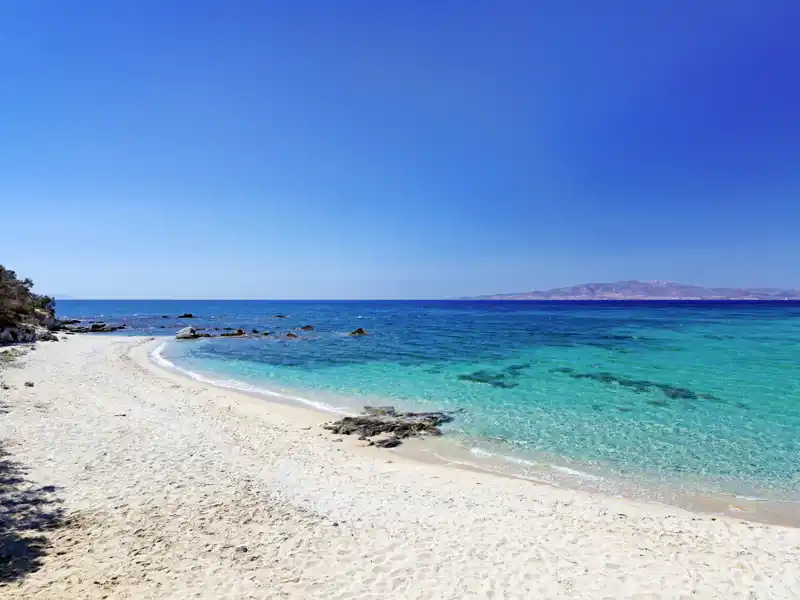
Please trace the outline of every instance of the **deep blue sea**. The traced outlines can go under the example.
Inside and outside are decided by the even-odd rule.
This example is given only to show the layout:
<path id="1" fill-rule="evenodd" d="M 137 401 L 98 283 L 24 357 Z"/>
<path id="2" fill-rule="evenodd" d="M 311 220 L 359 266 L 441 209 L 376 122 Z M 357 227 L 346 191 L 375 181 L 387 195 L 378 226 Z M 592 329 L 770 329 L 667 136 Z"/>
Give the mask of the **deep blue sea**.
<path id="1" fill-rule="evenodd" d="M 410 409 L 464 409 L 445 435 L 478 461 L 488 458 L 536 478 L 588 482 L 622 482 L 633 490 L 647 487 L 795 502 L 800 501 L 800 303 L 423 301 L 59 301 L 58 315 L 127 324 L 131 334 L 168 335 L 185 326 L 283 332 L 308 324 L 315 328 L 293 340 L 259 336 L 166 343 L 160 351 L 161 359 L 215 381 L 251 391 L 272 391 L 334 411 L 355 412 L 364 404 L 382 403 Z M 355 339 L 346 333 L 360 326 L 369 335 Z M 197 318 L 183 321 L 174 317 L 187 311 Z"/>

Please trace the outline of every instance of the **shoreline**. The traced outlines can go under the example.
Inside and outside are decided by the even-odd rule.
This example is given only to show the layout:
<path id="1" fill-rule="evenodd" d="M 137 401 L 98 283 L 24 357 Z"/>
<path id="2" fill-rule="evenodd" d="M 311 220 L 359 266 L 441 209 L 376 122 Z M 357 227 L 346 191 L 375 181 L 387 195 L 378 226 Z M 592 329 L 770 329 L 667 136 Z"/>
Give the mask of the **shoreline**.
<path id="1" fill-rule="evenodd" d="M 564 465 L 509 455 L 489 453 L 479 447 L 467 448 L 458 439 L 450 438 L 446 435 L 440 438 L 428 436 L 406 439 L 400 447 L 393 449 L 393 453 L 403 459 L 520 480 L 535 485 L 542 485 L 559 489 L 580 491 L 684 510 L 694 513 L 800 528 L 800 503 L 747 497 L 730 493 L 716 492 L 688 492 L 672 488 L 665 484 L 659 487 L 641 482 L 616 478 L 573 469 Z M 300 396 L 257 387 L 251 390 L 242 381 L 242 386 L 224 385 L 210 377 L 183 368 L 162 357 L 158 351 L 166 344 L 175 341 L 172 336 L 153 336 L 153 342 L 148 344 L 146 358 L 139 357 L 137 361 L 141 366 L 152 367 L 163 376 L 176 376 L 182 379 L 244 395 L 248 398 L 306 412 L 294 417 L 315 428 L 327 421 L 350 413 L 337 411 L 335 407 Z M 355 442 L 357 438 L 324 433 L 332 438 L 339 437 Z M 355 447 L 364 447 L 363 443 L 357 442 Z"/>
<path id="2" fill-rule="evenodd" d="M 800 529 L 686 512 L 678 508 L 541 485 L 509 477 L 415 460 L 400 452 L 366 447 L 356 440 L 314 431 L 321 419 L 311 409 L 284 405 L 194 381 L 150 364 L 147 339 L 122 336 L 72 336 L 65 342 L 41 344 L 0 375 L 12 388 L 1 396 L 0 445 L 17 468 L 26 494 L 38 494 L 31 511 L 51 507 L 54 521 L 47 529 L 11 532 L 29 549 L 33 538 L 43 537 L 36 560 L 14 579 L 0 577 L 3 598 L 96 599 L 116 597 L 217 598 L 451 598 L 477 597 L 550 598 L 797 597 L 796 583 L 800 578 Z"/>

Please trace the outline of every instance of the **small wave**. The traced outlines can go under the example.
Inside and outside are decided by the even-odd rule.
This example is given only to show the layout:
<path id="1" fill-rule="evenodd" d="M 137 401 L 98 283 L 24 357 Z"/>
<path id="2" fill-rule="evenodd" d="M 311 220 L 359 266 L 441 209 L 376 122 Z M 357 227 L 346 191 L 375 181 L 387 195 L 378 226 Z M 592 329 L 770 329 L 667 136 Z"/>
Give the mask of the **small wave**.
<path id="1" fill-rule="evenodd" d="M 555 465 L 551 465 L 551 469 L 571 476 L 575 476 L 580 478 L 589 480 L 598 481 L 604 480 L 604 478 L 599 476 L 562 466 Z"/>
<path id="2" fill-rule="evenodd" d="M 263 388 L 236 380 L 214 379 L 201 374 L 179 366 L 164 357 L 163 352 L 167 343 L 161 343 L 150 355 L 152 360 L 160 366 L 177 371 L 197 381 L 223 388 L 264 396 L 270 396 L 303 404 L 324 412 L 342 415 L 351 415 L 352 413 L 344 408 L 330 405 L 326 403 L 299 396 L 295 396 Z"/>
<path id="3" fill-rule="evenodd" d="M 474 447 L 469 450 L 473 455 L 490 458 L 498 459 L 506 462 L 528 467 L 533 467 L 542 468 L 544 465 L 536 461 L 508 455 L 496 454 L 478 447 Z M 563 466 L 550 464 L 552 465 L 546 465 L 551 470 L 574 477 L 594 481 L 601 481 L 605 479 L 600 476 L 588 473 Z"/>

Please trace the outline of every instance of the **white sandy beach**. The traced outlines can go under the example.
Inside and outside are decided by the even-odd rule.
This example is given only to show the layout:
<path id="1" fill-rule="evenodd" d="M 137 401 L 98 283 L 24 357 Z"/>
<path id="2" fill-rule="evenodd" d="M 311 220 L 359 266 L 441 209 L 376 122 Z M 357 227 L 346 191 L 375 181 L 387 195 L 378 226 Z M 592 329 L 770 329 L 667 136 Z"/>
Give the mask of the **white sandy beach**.
<path id="1" fill-rule="evenodd" d="M 43 343 L 0 374 L 11 389 L 0 392 L 0 440 L 9 460 L 28 469 L 16 488 L 40 494 L 33 511 L 64 510 L 63 523 L 43 533 L 48 541 L 39 566 L 15 578 L 0 578 L 0 598 L 154 598 L 382 598 L 800 598 L 800 530 L 689 513 L 675 509 L 538 485 L 525 481 L 408 460 L 392 450 L 370 448 L 351 438 L 340 440 L 317 427 L 326 417 L 303 409 L 271 403 L 183 378 L 148 363 L 153 339 L 75 335 L 60 343 Z M 22 532 L 17 548 L 38 531 Z M 5 500 L 0 511 L 14 511 L 17 504 Z"/>

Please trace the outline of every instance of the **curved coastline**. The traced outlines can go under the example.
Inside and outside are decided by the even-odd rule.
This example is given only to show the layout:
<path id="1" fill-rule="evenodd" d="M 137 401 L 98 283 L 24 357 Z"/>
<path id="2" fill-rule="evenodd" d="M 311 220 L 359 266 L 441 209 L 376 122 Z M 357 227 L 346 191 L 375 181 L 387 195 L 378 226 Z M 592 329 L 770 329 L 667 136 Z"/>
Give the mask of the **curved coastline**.
<path id="1" fill-rule="evenodd" d="M 151 362 L 149 354 L 160 340 L 135 337 L 86 335 L 40 345 L 0 374 L 8 388 L 1 397 L 0 441 L 33 490 L 37 490 L 65 516 L 52 528 L 31 533 L 45 538 L 40 565 L 18 582 L 0 586 L 8 600 L 128 597 L 281 597 L 315 599 L 385 597 L 454 599 L 468 596 L 517 598 L 746 597 L 793 598 L 800 573 L 800 529 L 688 512 L 667 506 L 542 485 L 414 457 L 414 446 L 427 450 L 445 440 L 433 439 L 392 450 L 369 448 L 349 437 L 339 438 L 314 429 L 325 417 L 308 407 L 272 402 L 195 380 Z"/>
<path id="2" fill-rule="evenodd" d="M 581 491 L 686 510 L 693 512 L 796 527 L 800 527 L 800 512 L 796 503 L 767 500 L 759 497 L 709 492 L 688 492 L 668 487 L 615 478 L 581 469 L 581 465 L 565 461 L 562 465 L 548 457 L 520 456 L 487 450 L 485 446 L 469 443 L 465 445 L 462 440 L 445 435 L 440 438 L 414 438 L 407 440 L 404 446 L 394 450 L 401 457 L 418 462 L 436 464 L 458 469 L 486 473 L 494 476 L 523 480 L 535 485 L 544 485 L 560 489 Z M 351 410 L 313 399 L 295 392 L 289 393 L 234 380 L 213 378 L 178 365 L 163 356 L 166 344 L 176 342 L 170 337 L 162 337 L 148 347 L 147 362 L 171 374 L 205 385 L 240 393 L 248 397 L 304 412 L 303 420 L 318 425 L 333 416 L 355 414 Z"/>

